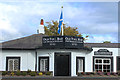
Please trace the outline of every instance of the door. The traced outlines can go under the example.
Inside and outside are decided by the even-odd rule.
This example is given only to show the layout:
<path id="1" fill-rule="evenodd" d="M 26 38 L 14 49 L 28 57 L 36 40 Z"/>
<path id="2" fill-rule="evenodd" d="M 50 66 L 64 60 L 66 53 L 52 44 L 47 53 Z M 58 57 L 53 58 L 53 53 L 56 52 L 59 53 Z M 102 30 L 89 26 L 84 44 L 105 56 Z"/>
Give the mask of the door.
<path id="1" fill-rule="evenodd" d="M 117 59 L 117 71 L 120 71 L 120 56 L 118 56 Z"/>
<path id="2" fill-rule="evenodd" d="M 55 74 L 54 72 L 55 76 L 70 76 L 71 74 L 71 63 L 70 65 L 71 62 L 70 57 L 70 53 L 55 53 Z"/>

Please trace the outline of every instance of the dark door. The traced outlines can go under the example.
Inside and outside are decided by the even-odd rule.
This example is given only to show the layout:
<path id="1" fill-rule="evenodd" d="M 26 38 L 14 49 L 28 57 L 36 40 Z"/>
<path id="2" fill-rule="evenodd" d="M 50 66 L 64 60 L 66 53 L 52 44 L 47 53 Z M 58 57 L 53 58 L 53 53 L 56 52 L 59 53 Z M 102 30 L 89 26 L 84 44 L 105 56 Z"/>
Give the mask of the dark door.
<path id="1" fill-rule="evenodd" d="M 56 53 L 55 56 L 55 76 L 70 76 L 71 75 L 70 70 L 71 69 L 70 66 L 71 66 L 70 61 L 71 63 L 70 58 L 70 54 L 62 53 Z"/>
<path id="2" fill-rule="evenodd" d="M 117 59 L 117 71 L 120 71 L 120 56 L 118 56 Z"/>

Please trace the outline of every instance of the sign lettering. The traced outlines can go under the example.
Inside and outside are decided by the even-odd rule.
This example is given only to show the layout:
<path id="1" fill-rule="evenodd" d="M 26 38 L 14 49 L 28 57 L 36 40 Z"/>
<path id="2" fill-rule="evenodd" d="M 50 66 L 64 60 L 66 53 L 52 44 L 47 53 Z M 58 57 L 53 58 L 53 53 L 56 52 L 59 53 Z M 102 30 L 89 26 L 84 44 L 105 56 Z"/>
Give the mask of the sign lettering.
<path id="1" fill-rule="evenodd" d="M 67 36 L 45 36 L 47 37 L 43 37 L 42 41 L 43 47 L 48 47 L 61 48 L 78 48 L 83 47 L 83 37 L 79 37 Z"/>

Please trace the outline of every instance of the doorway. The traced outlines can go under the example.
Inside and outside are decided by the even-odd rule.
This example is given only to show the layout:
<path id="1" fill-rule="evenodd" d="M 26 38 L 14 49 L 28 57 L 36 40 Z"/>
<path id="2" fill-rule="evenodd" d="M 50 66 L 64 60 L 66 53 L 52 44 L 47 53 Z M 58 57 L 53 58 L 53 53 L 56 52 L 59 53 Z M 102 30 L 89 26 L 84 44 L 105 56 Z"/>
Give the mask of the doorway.
<path id="1" fill-rule="evenodd" d="M 54 62 L 55 62 L 54 65 L 54 75 L 57 76 L 71 76 L 71 53 L 69 52 L 56 52 L 55 55 L 54 59 L 55 57 Z"/>

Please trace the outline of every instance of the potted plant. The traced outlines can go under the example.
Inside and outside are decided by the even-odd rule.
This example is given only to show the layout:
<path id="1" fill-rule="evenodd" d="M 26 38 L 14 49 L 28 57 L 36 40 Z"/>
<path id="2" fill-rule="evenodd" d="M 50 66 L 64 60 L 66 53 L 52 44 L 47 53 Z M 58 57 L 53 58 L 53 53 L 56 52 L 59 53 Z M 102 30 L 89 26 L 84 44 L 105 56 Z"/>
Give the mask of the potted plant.
<path id="1" fill-rule="evenodd" d="M 31 70 L 29 68 L 27 71 L 27 74 L 30 74 Z"/>
<path id="2" fill-rule="evenodd" d="M 112 74 L 109 72 L 107 72 L 107 76 L 110 76 Z"/>
<path id="3" fill-rule="evenodd" d="M 47 71 L 49 72 L 46 72 L 46 75 L 51 75 L 51 72 Z"/>
<path id="4" fill-rule="evenodd" d="M 118 73 L 118 76 L 120 76 L 120 70 L 116 73 Z"/>
<path id="5" fill-rule="evenodd" d="M 92 73 L 88 72 L 87 71 L 86 75 L 90 75 Z"/>
<path id="6" fill-rule="evenodd" d="M 35 71 L 31 71 L 30 74 L 32 76 L 36 76 L 36 72 Z"/>
<path id="7" fill-rule="evenodd" d="M 77 72 L 77 75 L 80 76 L 81 76 L 81 73 Z"/>
<path id="8" fill-rule="evenodd" d="M 97 72 L 93 72 L 93 75 L 97 75 Z"/>
<path id="9" fill-rule="evenodd" d="M 2 75 L 4 76 L 8 74 L 8 72 L 6 71 L 2 71 Z"/>
<path id="10" fill-rule="evenodd" d="M 16 73 L 17 76 L 20 76 L 21 74 L 22 73 L 18 70 Z"/>
<path id="11" fill-rule="evenodd" d="M 101 76 L 105 75 L 102 73 L 104 72 L 99 71 L 98 70 L 98 74 Z"/>
<path id="12" fill-rule="evenodd" d="M 38 75 L 41 76 L 44 74 L 41 72 L 39 72 Z"/>
<path id="13" fill-rule="evenodd" d="M 27 72 L 23 71 L 21 74 L 21 75 L 26 76 L 27 74 Z"/>
<path id="14" fill-rule="evenodd" d="M 112 75 L 117 76 L 117 73 L 113 72 L 112 71 Z"/>
<path id="15" fill-rule="evenodd" d="M 83 75 L 85 75 L 85 73 L 83 72 L 80 73 Z"/>
<path id="16" fill-rule="evenodd" d="M 15 73 L 13 71 L 9 73 L 11 74 L 9 75 L 14 76 Z"/>

